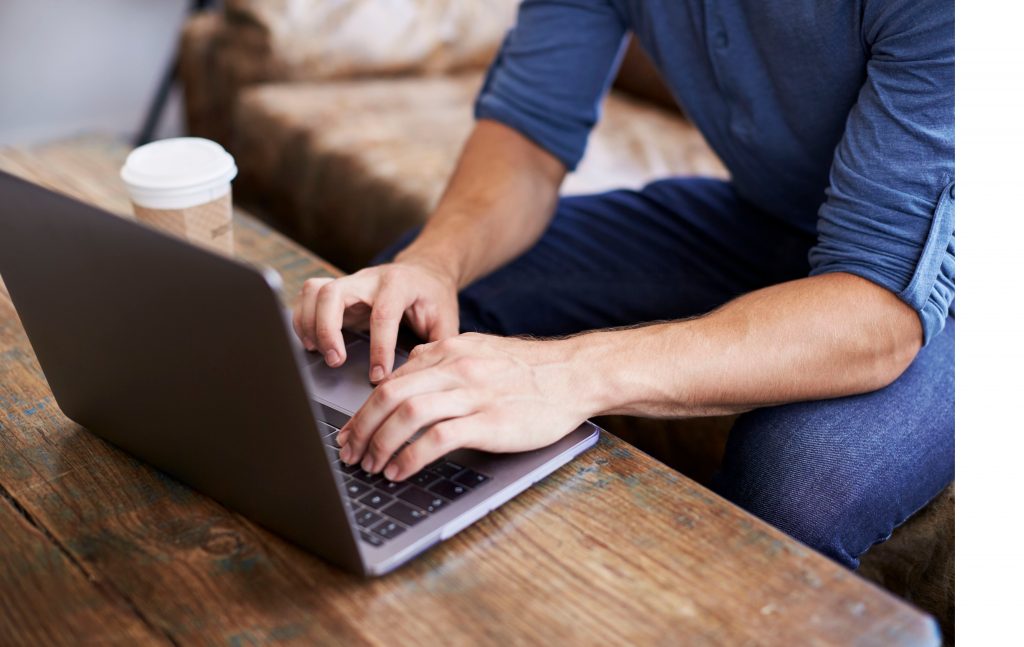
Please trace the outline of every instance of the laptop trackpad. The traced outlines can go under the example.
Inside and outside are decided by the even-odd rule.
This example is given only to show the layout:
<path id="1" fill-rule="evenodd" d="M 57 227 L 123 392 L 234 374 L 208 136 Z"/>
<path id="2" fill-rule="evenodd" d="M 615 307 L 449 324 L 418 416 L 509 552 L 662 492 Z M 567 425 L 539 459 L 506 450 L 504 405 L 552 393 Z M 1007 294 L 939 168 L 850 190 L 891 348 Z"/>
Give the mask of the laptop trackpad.
<path id="1" fill-rule="evenodd" d="M 310 379 L 311 395 L 318 400 L 346 412 L 356 412 L 372 392 L 373 388 L 369 380 L 369 345 L 366 340 L 357 339 L 345 345 L 348 356 L 345 363 L 339 368 L 331 368 L 320 358 L 303 368 Z M 396 351 L 396 368 L 405 362 L 404 352 Z"/>

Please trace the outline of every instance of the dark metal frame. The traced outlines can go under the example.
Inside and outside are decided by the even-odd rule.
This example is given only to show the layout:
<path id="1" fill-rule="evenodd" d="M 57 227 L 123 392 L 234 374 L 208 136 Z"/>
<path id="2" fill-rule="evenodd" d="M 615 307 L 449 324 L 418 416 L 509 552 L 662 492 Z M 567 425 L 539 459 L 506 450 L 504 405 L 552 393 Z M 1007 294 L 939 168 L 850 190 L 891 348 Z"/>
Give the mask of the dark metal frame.
<path id="1" fill-rule="evenodd" d="M 143 123 L 135 138 L 135 145 L 139 146 L 152 141 L 167 103 L 168 98 L 177 76 L 178 53 L 177 49 L 171 61 L 166 68 L 144 118 Z M 192 0 L 191 5 L 188 16 L 215 6 L 216 0 Z"/>

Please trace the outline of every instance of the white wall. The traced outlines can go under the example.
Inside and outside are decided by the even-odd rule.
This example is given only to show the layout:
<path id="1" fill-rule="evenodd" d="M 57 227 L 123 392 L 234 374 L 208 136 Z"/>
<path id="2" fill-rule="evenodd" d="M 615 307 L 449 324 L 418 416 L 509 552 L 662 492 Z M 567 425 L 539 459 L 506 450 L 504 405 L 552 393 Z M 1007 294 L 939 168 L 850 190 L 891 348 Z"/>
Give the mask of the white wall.
<path id="1" fill-rule="evenodd" d="M 0 144 L 27 144 L 79 133 L 103 131 L 131 137 L 137 131 L 165 68 L 172 59 L 190 0 L 0 0 Z M 176 91 L 161 123 L 160 136 L 171 136 L 182 131 L 180 101 Z"/>

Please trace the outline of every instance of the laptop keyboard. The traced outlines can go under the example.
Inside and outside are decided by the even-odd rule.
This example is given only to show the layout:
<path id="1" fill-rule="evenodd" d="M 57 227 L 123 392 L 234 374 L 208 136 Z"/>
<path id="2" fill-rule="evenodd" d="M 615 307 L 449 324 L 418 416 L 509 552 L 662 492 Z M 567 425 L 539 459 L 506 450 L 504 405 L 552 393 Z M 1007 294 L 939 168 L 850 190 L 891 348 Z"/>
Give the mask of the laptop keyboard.
<path id="1" fill-rule="evenodd" d="M 321 434 L 328 448 L 332 465 L 341 472 L 346 505 L 351 509 L 362 540 L 374 546 L 380 546 L 467 493 L 489 481 L 490 477 L 445 458 L 439 459 L 403 482 L 390 482 L 380 474 L 370 474 L 357 465 L 347 465 L 340 461 L 336 442 L 337 428 L 327 423 L 318 421 Z"/>

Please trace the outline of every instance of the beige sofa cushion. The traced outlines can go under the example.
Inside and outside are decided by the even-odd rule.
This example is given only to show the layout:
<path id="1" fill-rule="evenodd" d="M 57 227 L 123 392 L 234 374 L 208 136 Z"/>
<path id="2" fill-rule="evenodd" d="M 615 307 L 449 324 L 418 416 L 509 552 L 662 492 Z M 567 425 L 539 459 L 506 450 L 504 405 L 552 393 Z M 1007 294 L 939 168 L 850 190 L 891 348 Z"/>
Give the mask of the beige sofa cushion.
<path id="1" fill-rule="evenodd" d="M 440 196 L 473 123 L 472 102 L 482 80 L 478 74 L 456 76 L 371 80 L 310 84 L 260 85 L 243 91 L 237 107 L 231 149 L 240 163 L 239 192 L 258 198 L 278 216 L 279 224 L 302 242 L 349 270 L 358 269 L 408 227 L 422 223 Z M 594 192 L 623 187 L 639 187 L 652 179 L 677 174 L 698 174 L 725 177 L 725 170 L 692 125 L 669 112 L 614 94 L 605 101 L 603 118 L 593 134 L 584 161 L 565 183 L 564 193 Z"/>
<path id="2" fill-rule="evenodd" d="M 284 67 L 286 77 L 294 80 L 336 78 L 371 74 L 430 73 L 484 66 L 489 62 L 508 28 L 514 23 L 518 0 L 226 0 L 226 9 L 236 21 L 258 25 L 265 32 L 272 57 Z"/>

